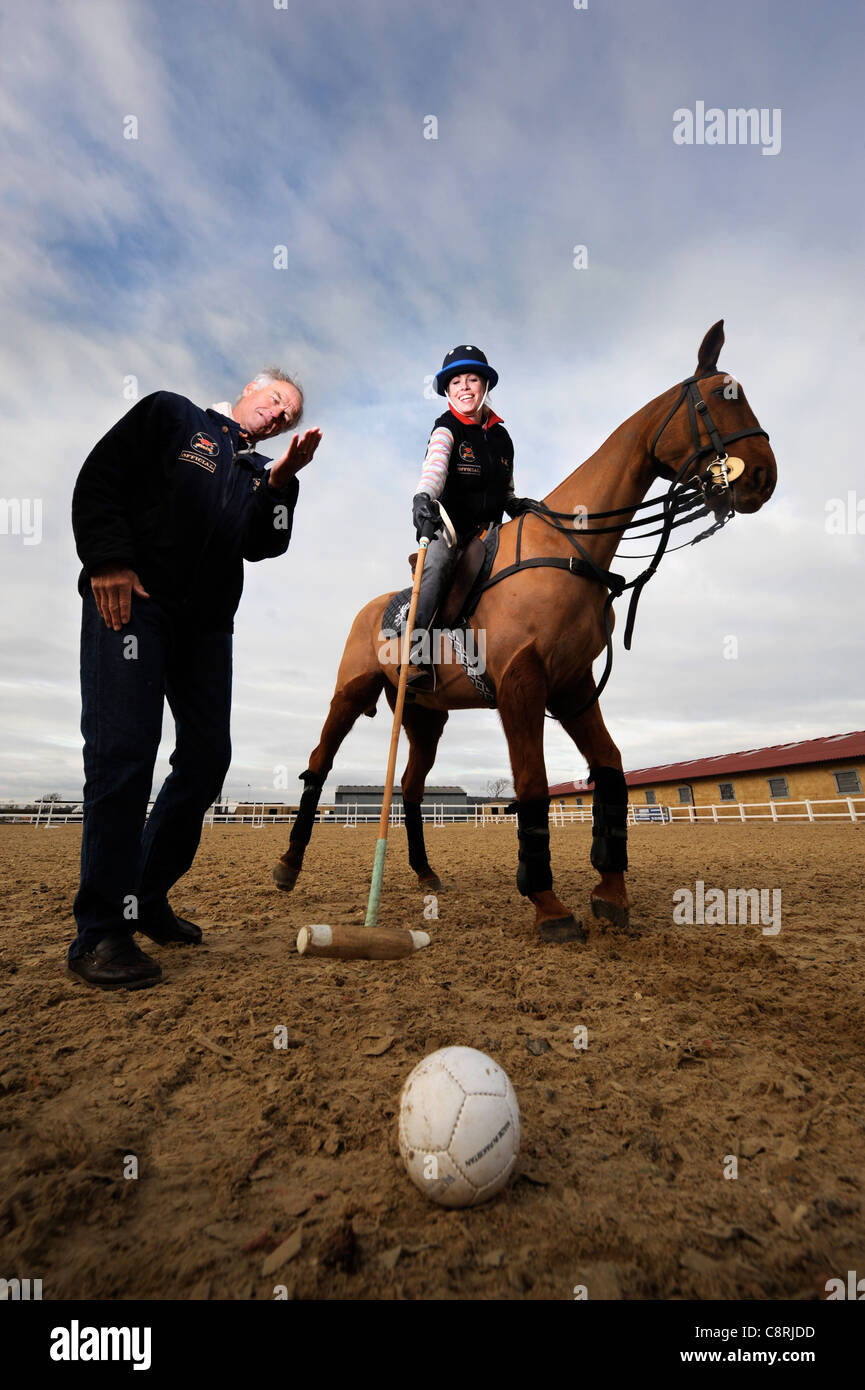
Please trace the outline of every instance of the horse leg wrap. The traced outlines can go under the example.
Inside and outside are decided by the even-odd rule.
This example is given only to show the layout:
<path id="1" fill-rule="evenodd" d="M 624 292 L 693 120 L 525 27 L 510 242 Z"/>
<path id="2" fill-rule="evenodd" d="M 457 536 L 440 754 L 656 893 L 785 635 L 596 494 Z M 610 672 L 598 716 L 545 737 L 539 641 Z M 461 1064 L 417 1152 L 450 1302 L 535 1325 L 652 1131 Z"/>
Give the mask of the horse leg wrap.
<path id="1" fill-rule="evenodd" d="M 301 797 L 298 812 L 289 837 L 291 845 L 305 848 L 311 837 L 312 830 L 324 781 L 308 769 L 298 778 L 306 785 Z"/>
<path id="2" fill-rule="evenodd" d="M 408 845 L 409 864 L 415 873 L 421 873 L 429 869 L 425 845 L 423 829 L 421 804 L 404 802 L 403 806 Z"/>
<path id="3" fill-rule="evenodd" d="M 518 890 L 524 897 L 539 892 L 551 890 L 553 881 L 550 860 L 550 843 L 548 819 L 549 813 L 549 798 L 532 801 L 517 802 L 519 861 L 516 881 Z"/>
<path id="4" fill-rule="evenodd" d="M 617 872 L 627 870 L 627 821 L 628 789 L 623 772 L 618 769 L 607 767 L 598 767 L 590 770 L 590 779 L 594 784 L 593 811 L 593 835 L 591 851 L 591 865 L 600 872 Z"/>

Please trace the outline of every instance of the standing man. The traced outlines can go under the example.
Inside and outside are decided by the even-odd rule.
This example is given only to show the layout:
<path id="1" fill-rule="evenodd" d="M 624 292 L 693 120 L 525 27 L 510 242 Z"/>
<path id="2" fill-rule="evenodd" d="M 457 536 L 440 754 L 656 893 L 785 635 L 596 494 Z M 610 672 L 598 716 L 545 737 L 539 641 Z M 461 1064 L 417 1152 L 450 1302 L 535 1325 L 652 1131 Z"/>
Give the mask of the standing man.
<path id="1" fill-rule="evenodd" d="M 296 436 L 269 472 L 253 445 L 296 427 L 302 415 L 303 395 L 293 379 L 272 368 L 249 381 L 233 407 L 224 401 L 205 410 L 173 392 L 156 392 L 137 403 L 96 445 L 81 469 L 72 498 L 73 531 L 83 568 L 78 584 L 83 600 L 81 671 L 85 782 L 80 886 L 73 906 L 79 931 L 68 952 L 69 969 L 93 986 L 139 988 L 159 982 L 162 968 L 134 944 L 136 930 L 159 943 L 198 944 L 200 928 L 173 915 L 166 895 L 195 859 L 205 812 L 219 792 L 229 766 L 233 619 L 243 588 L 243 563 L 281 555 L 288 547 L 299 487 L 296 475 L 311 459 L 322 437 L 318 428 Z M 176 723 L 172 768 L 144 825 L 166 698 Z"/>

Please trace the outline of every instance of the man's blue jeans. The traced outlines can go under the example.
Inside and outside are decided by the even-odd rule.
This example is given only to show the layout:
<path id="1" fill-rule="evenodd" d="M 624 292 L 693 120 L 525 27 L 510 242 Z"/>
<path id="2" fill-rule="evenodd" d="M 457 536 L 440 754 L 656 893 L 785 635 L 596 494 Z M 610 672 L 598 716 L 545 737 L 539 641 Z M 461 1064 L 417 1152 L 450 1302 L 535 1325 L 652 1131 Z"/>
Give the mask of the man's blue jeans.
<path id="1" fill-rule="evenodd" d="M 133 933 L 145 922 L 156 925 L 170 919 L 166 893 L 192 864 L 199 843 L 204 813 L 218 795 L 231 759 L 230 725 L 232 638 L 228 633 L 197 631 L 193 623 L 179 624 L 152 599 L 133 598 L 131 619 L 118 633 L 109 629 L 100 616 L 91 592 L 83 598 L 81 649 L 82 724 L 85 778 L 80 887 L 73 905 L 79 933 L 69 950 L 70 959 L 91 950 L 108 931 Z M 175 748 L 170 760 L 172 768 L 145 823 L 166 698 L 175 720 Z"/>

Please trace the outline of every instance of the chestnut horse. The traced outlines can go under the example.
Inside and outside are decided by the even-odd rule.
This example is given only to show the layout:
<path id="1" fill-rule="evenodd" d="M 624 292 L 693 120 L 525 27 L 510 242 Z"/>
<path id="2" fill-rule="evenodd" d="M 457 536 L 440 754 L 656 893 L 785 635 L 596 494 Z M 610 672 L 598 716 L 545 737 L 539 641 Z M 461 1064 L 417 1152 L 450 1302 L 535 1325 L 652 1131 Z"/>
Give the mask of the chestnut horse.
<path id="1" fill-rule="evenodd" d="M 608 589 L 620 592 L 624 583 L 608 572 L 623 534 L 657 477 L 672 479 L 670 492 L 706 504 L 698 515 L 755 512 L 769 499 L 776 482 L 776 465 L 768 440 L 736 382 L 718 371 L 717 360 L 724 341 L 723 319 L 708 331 L 700 347 L 696 372 L 637 411 L 530 513 L 503 526 L 490 580 L 471 617 L 472 628 L 484 635 L 486 667 L 508 743 L 515 791 L 519 846 L 517 887 L 535 905 L 535 925 L 546 940 L 586 940 L 584 930 L 553 891 L 548 830 L 549 794 L 543 747 L 545 711 L 557 719 L 585 757 L 594 787 L 591 863 L 601 876 L 590 894 L 593 915 L 625 927 L 629 902 L 625 881 L 628 795 L 620 757 L 601 716 L 591 664 L 607 645 L 613 617 Z M 373 714 L 383 688 L 393 709 L 398 679 L 396 663 L 384 656 L 383 614 L 392 593 L 374 598 L 356 615 L 344 651 L 329 713 L 303 779 L 305 787 L 287 851 L 273 870 L 278 887 L 291 890 L 300 872 L 321 791 L 341 744 L 361 714 Z M 401 783 L 411 865 L 426 892 L 441 885 L 427 859 L 420 813 L 424 789 L 449 710 L 485 707 L 484 698 L 457 662 L 437 667 L 437 688 L 405 706 L 402 722 L 409 740 L 409 757 Z M 636 584 L 635 594 L 653 571 L 670 534 L 667 529 L 653 563 Z M 728 483 L 723 445 L 737 441 Z M 494 581 L 518 557 L 535 562 Z M 607 520 L 612 513 L 614 525 L 584 526 L 585 520 Z M 573 567 L 574 549 L 584 558 Z M 719 490 L 709 484 L 721 477 Z"/>

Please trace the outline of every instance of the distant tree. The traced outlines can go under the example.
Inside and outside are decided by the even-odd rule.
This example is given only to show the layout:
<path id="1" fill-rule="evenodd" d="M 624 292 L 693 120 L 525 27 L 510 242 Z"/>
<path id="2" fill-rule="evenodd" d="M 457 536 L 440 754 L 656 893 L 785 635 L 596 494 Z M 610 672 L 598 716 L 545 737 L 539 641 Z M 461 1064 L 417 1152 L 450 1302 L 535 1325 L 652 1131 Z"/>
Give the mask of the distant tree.
<path id="1" fill-rule="evenodd" d="M 487 783 L 487 792 L 490 797 L 497 798 L 501 796 L 511 788 L 511 780 L 502 776 L 500 778 L 492 779 Z"/>
<path id="2" fill-rule="evenodd" d="M 60 794 L 56 792 L 51 792 L 53 793 L 43 795 L 40 799 L 43 802 L 50 802 L 54 803 L 58 802 L 62 799 Z"/>

